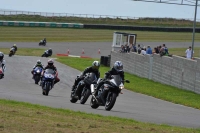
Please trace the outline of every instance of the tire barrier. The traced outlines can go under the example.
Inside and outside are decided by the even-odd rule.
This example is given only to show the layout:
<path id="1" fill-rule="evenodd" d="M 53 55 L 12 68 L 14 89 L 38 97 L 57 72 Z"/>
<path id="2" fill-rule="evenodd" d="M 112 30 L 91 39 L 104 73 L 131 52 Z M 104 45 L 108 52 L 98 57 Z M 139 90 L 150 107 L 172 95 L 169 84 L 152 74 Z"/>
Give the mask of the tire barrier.
<path id="1" fill-rule="evenodd" d="M 109 66 L 110 67 L 111 56 L 109 55 L 107 56 L 101 56 L 100 60 L 100 64 L 105 66 Z"/>
<path id="2" fill-rule="evenodd" d="M 20 21 L 0 21 L 0 26 L 12 26 L 27 27 L 44 27 L 59 28 L 83 28 L 83 24 L 79 23 L 63 23 L 47 22 L 36 22 Z"/>
<path id="3" fill-rule="evenodd" d="M 105 29 L 120 30 L 127 30 L 142 31 L 154 31 L 169 32 L 192 32 L 193 30 L 193 28 L 191 27 L 161 27 L 145 26 L 124 26 L 112 25 L 108 25 L 92 24 L 84 24 L 84 28 L 91 29 Z M 196 28 L 196 32 L 200 32 L 200 28 Z"/>
<path id="4" fill-rule="evenodd" d="M 143 31 L 150 31 L 167 32 L 192 32 L 193 30 L 193 28 L 191 27 L 162 27 L 144 26 L 125 26 L 113 25 L 95 24 L 90 24 L 72 23 L 65 23 L 47 22 L 38 22 L 20 21 L 0 21 L 0 26 L 12 26 L 29 27 L 43 27 L 60 28 L 78 28 L 95 29 L 104 29 L 121 30 L 126 30 Z M 196 28 L 195 31 L 195 32 L 200 33 L 200 28 Z"/>

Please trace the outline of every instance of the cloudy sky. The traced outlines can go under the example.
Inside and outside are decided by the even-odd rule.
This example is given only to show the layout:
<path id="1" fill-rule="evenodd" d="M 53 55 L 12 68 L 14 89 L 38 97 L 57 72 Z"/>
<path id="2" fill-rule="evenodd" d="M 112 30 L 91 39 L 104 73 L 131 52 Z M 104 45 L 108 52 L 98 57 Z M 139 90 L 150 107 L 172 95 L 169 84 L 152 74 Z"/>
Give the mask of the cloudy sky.
<path id="1" fill-rule="evenodd" d="M 86 14 L 107 15 L 121 16 L 142 17 L 163 17 L 184 18 L 188 18 L 193 19 L 194 17 L 194 10 L 195 10 L 194 6 L 183 6 L 167 4 L 160 4 L 156 3 L 142 2 L 127 0 L 0 0 L 0 9 L 22 10 L 25 11 L 46 12 L 65 13 Z M 200 8 L 197 13 L 197 19 L 199 19 L 200 21 Z M 195 2 L 194 0 L 190 0 L 190 1 L 194 1 Z"/>

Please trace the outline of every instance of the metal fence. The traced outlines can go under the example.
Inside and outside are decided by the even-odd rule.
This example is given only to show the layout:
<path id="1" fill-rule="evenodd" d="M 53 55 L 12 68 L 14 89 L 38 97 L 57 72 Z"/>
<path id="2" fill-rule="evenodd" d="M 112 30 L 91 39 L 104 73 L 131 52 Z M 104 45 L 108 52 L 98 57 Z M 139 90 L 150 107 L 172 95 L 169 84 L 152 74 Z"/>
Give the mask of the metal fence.
<path id="1" fill-rule="evenodd" d="M 155 17 L 157 18 L 145 17 L 138 17 L 124 16 L 120 16 L 104 15 L 87 14 L 80 14 L 64 13 L 58 13 L 42 12 L 38 12 L 22 11 L 5 10 L 0 9 L 0 15 L 6 16 L 10 16 L 25 15 L 35 16 L 52 17 L 70 17 L 85 18 L 89 18 L 87 19 L 91 18 L 95 19 L 100 18 L 119 19 L 124 20 L 134 20 L 147 21 L 148 19 L 151 20 L 163 22 L 167 21 L 168 23 L 169 19 L 171 21 L 191 21 L 192 23 L 193 19 L 191 18 L 163 18 Z M 197 22 L 198 21 L 200 22 L 200 18 L 199 21 L 197 18 Z"/>

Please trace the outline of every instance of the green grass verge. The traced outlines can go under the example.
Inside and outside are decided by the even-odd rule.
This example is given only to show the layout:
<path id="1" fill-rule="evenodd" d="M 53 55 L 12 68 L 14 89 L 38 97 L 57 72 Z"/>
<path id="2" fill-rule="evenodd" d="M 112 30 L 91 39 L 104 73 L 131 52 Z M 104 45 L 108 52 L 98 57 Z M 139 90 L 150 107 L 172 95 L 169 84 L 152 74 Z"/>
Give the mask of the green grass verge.
<path id="1" fill-rule="evenodd" d="M 0 42 L 38 42 L 45 37 L 47 38 L 47 42 L 112 42 L 113 36 L 113 32 L 116 30 L 101 30 L 89 29 L 85 29 L 55 28 L 44 28 L 24 27 L 1 27 L 0 25 Z M 191 42 L 192 38 L 192 33 L 168 32 L 156 32 L 150 31 L 152 32 L 144 31 L 127 31 L 119 30 L 117 31 L 132 33 L 136 33 L 137 35 L 137 41 L 144 42 Z M 200 33 L 196 33 L 195 36 L 195 41 L 200 41 Z"/>
<path id="2" fill-rule="evenodd" d="M 27 56 L 40 56 L 44 53 L 45 49 L 37 48 L 18 48 L 18 52 L 17 50 L 16 55 Z M 0 51 L 4 53 L 5 54 L 9 54 L 10 48 L 1 48 L 0 46 Z"/>
<path id="3" fill-rule="evenodd" d="M 185 53 L 186 49 L 189 49 L 187 48 L 169 48 L 170 55 L 171 54 L 180 56 L 184 56 L 185 58 L 186 54 Z M 200 57 L 200 47 L 194 47 L 194 57 Z"/>
<path id="4" fill-rule="evenodd" d="M 200 95 L 193 92 L 180 89 L 177 88 L 172 86 L 166 85 L 143 78 L 133 75 L 134 74 L 125 73 L 125 78 L 129 80 L 130 80 L 131 83 L 127 84 L 125 84 L 125 88 L 132 91 L 148 95 L 157 98 L 175 103 L 180 104 L 198 109 L 200 109 L 200 102 L 196 102 L 199 101 L 200 101 Z M 94 60 L 94 59 L 75 58 L 67 57 L 60 57 L 56 60 L 58 61 L 69 66 L 79 70 L 82 71 L 87 67 L 85 66 L 91 66 L 91 65 Z M 110 69 L 109 67 L 101 66 L 100 69 L 101 77 L 103 77 L 105 72 L 106 72 Z"/>
<path id="5" fill-rule="evenodd" d="M 109 16 L 106 18 L 92 18 L 92 16 L 91 15 L 86 18 L 76 17 L 65 16 L 55 17 L 57 16 L 52 17 L 48 17 L 37 15 L 23 15 L 19 14 L 17 15 L 5 15 L 7 16 L 0 15 L 0 20 L 15 21 L 25 21 L 44 22 L 54 22 L 73 23 L 94 24 L 103 24 L 122 25 L 147 26 L 153 26 L 172 27 L 192 27 L 193 25 L 193 21 L 185 20 L 179 20 L 171 18 L 148 18 L 130 19 L 132 18 L 126 19 L 122 19 L 118 18 L 112 19 L 113 18 L 108 18 Z M 197 22 L 196 25 L 198 27 L 200 26 L 200 22 Z"/>
<path id="6" fill-rule="evenodd" d="M 139 133 L 154 132 L 162 132 L 169 133 L 173 132 L 180 133 L 192 133 L 190 132 L 196 133 L 200 132 L 200 129 L 183 128 L 179 127 L 174 127 L 166 125 L 159 125 L 148 123 L 144 123 L 129 119 L 120 118 L 116 117 L 98 115 L 81 112 L 77 112 L 65 109 L 60 109 L 31 104 L 22 102 L 18 102 L 9 100 L 0 100 L 0 132 L 9 133 L 18 133 L 16 132 L 24 133 L 28 133 L 26 132 L 33 133 L 37 132 L 46 133 L 64 133 L 68 132 L 81 133 L 112 133 L 121 132 L 130 133 L 135 132 Z"/>

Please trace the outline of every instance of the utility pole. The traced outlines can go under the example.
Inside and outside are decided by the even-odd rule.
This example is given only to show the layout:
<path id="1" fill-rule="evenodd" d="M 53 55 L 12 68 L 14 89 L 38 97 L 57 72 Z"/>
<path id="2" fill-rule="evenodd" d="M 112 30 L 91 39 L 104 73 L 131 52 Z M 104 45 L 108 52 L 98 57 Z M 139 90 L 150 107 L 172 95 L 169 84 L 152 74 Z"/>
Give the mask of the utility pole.
<path id="1" fill-rule="evenodd" d="M 192 47 L 191 60 L 193 57 L 194 46 L 195 34 L 196 24 L 196 20 L 197 10 L 198 0 L 196 0 L 195 8 L 195 12 L 193 24 L 193 30 L 192 43 Z"/>

